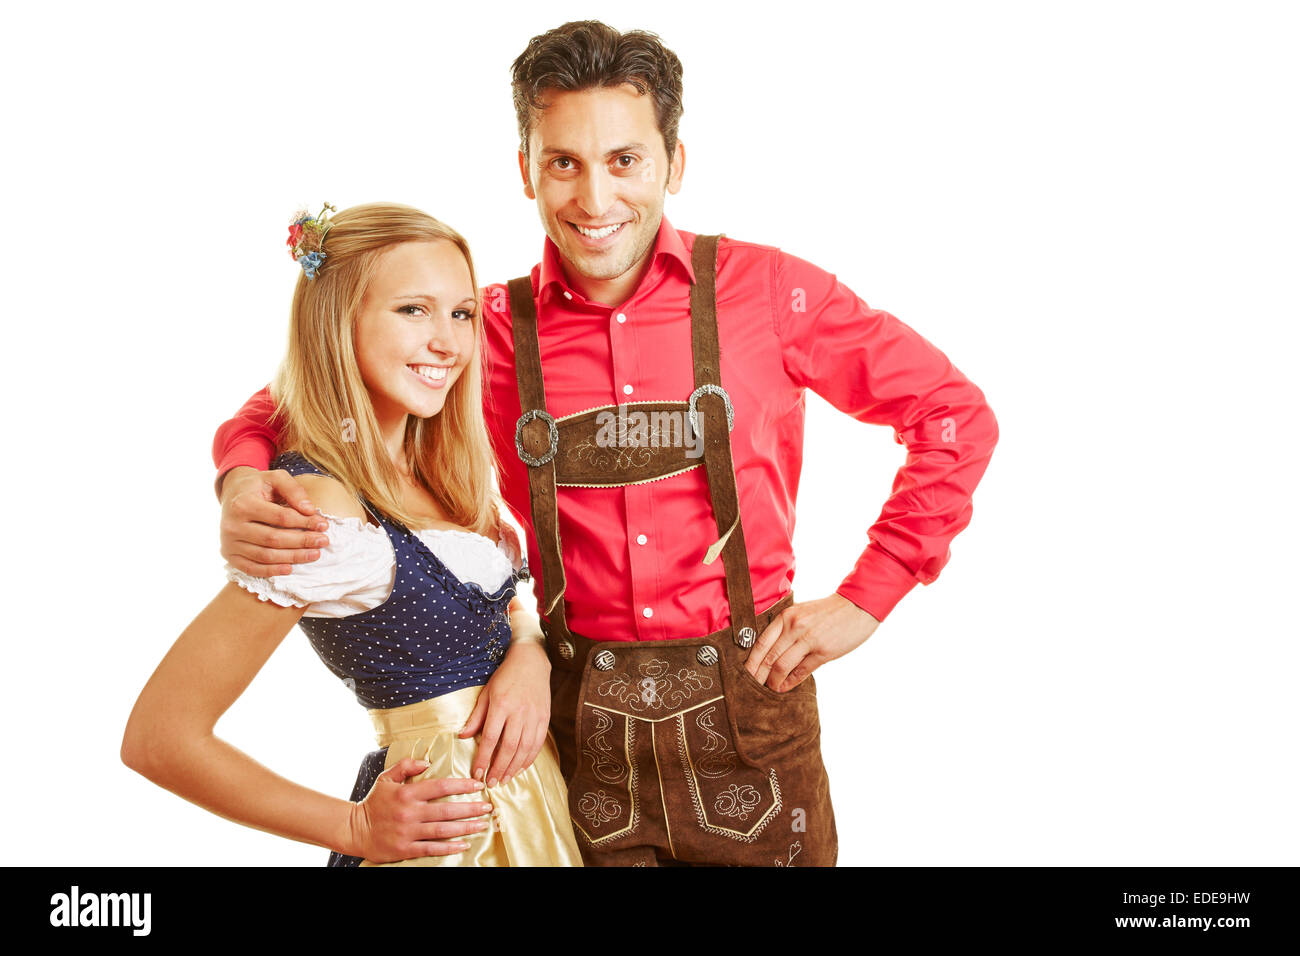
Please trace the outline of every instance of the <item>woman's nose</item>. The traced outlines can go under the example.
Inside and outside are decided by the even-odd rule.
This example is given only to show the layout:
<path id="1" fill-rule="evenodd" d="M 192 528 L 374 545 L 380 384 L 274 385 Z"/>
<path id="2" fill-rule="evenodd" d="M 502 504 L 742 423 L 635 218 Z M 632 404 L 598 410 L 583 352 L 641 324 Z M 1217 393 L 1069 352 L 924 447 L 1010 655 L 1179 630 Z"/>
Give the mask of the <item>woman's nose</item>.
<path id="1" fill-rule="evenodd" d="M 453 326 L 454 319 L 444 316 L 434 319 L 428 342 L 431 351 L 442 356 L 453 358 L 457 356 L 459 350 Z"/>

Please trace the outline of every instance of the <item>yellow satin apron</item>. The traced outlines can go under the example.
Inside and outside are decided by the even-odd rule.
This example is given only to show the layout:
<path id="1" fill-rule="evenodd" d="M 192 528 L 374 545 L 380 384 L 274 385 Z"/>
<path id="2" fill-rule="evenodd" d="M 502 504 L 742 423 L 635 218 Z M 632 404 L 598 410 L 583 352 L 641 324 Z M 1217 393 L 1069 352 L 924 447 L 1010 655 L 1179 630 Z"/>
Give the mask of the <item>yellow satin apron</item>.
<path id="1" fill-rule="evenodd" d="M 487 830 L 453 838 L 470 844 L 467 850 L 444 856 L 430 856 L 383 864 L 362 861 L 361 866 L 582 866 L 571 825 L 567 801 L 567 787 L 560 772 L 555 745 L 549 731 L 545 742 L 533 763 L 506 783 L 468 794 L 454 794 L 439 799 L 489 802 L 494 806 Z M 447 777 L 469 778 L 478 747 L 478 737 L 461 739 L 457 735 L 473 711 L 482 685 L 454 691 L 436 698 L 394 708 L 369 710 L 380 747 L 387 747 L 385 771 L 409 757 L 430 762 L 428 769 L 407 781 Z"/>

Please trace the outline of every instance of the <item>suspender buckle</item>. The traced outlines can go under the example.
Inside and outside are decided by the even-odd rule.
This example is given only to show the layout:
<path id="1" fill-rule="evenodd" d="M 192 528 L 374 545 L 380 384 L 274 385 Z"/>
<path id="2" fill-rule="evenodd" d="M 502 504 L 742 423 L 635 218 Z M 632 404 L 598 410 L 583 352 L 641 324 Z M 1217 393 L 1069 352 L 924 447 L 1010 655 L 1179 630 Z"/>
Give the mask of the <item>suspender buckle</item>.
<path id="1" fill-rule="evenodd" d="M 526 464 L 535 467 L 544 465 L 552 460 L 558 449 L 559 433 L 556 421 L 547 411 L 539 409 L 533 409 L 523 413 L 517 421 L 515 436 L 515 443 L 518 455 Z M 543 457 L 537 458 L 526 452 L 523 446 L 523 428 L 535 419 L 541 419 L 547 424 L 549 432 L 549 448 Z"/>
<path id="2" fill-rule="evenodd" d="M 704 384 L 695 389 L 690 396 L 688 406 L 688 414 L 692 427 L 696 433 L 700 433 L 698 420 L 697 403 L 702 394 L 715 394 L 722 397 L 725 407 L 729 432 L 734 429 L 734 408 L 727 392 L 722 386 L 713 384 Z"/>

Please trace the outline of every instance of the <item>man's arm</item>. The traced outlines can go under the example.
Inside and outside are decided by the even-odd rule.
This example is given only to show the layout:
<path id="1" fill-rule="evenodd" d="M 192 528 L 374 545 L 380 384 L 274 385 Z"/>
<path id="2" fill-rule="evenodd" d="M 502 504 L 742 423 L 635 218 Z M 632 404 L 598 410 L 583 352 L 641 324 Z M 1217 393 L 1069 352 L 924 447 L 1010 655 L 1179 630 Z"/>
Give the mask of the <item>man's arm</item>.
<path id="1" fill-rule="evenodd" d="M 218 428 L 211 453 L 218 470 L 216 489 L 222 505 L 221 554 L 231 565 L 247 573 L 264 577 L 291 573 L 292 564 L 316 560 L 329 538 L 320 534 L 329 524 L 319 516 L 304 487 L 285 471 L 266 471 L 275 454 L 280 433 L 272 421 L 276 406 L 268 388 L 264 388 L 245 403 L 236 416 Z"/>
<path id="2" fill-rule="evenodd" d="M 788 375 L 859 421 L 890 426 L 909 452 L 877 521 L 868 529 L 869 545 L 831 598 L 793 607 L 766 629 L 750 658 L 751 672 L 777 690 L 790 689 L 819 665 L 858 646 L 917 583 L 932 583 L 949 559 L 949 543 L 971 521 L 973 492 L 988 465 L 998 435 L 996 420 L 980 389 L 959 372 L 939 349 L 889 313 L 873 309 L 830 274 L 797 257 L 777 251 L 771 260 L 772 322 Z"/>
<path id="3" fill-rule="evenodd" d="M 233 418 L 219 426 L 213 440 L 212 457 L 217 468 L 216 493 L 220 500 L 224 479 L 232 469 L 242 466 L 257 471 L 265 471 L 276 453 L 279 434 L 272 420 L 275 410 L 275 403 L 267 386 L 252 396 Z"/>

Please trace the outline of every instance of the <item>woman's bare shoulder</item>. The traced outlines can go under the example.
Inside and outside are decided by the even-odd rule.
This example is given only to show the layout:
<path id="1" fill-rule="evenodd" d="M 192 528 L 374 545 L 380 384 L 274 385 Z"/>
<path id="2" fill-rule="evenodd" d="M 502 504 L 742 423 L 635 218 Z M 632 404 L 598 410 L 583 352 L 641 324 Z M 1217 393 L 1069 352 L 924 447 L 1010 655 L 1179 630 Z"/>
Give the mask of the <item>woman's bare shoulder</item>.
<path id="1" fill-rule="evenodd" d="M 296 477 L 307 491 L 313 504 L 324 513 L 337 517 L 368 518 L 368 514 L 359 499 L 347 490 L 341 482 L 331 476 L 304 474 Z"/>

